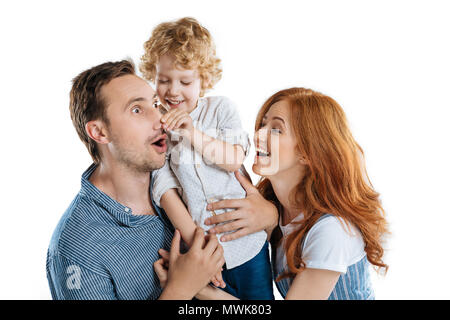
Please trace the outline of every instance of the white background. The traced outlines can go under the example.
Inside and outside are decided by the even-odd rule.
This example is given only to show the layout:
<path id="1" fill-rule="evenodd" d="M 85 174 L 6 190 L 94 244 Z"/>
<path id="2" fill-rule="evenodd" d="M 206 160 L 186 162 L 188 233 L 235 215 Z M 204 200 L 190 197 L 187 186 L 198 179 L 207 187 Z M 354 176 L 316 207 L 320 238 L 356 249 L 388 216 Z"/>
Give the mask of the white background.
<path id="1" fill-rule="evenodd" d="M 78 138 L 70 120 L 68 107 L 71 79 L 84 70 L 98 64 L 130 57 L 138 64 L 143 51 L 143 44 L 158 23 L 186 16 L 193 16 L 209 29 L 215 39 L 218 54 L 223 64 L 223 78 L 210 95 L 227 95 L 238 104 L 245 129 L 252 134 L 256 113 L 266 98 L 278 90 L 294 86 L 309 87 L 334 97 L 345 110 L 355 137 L 365 151 L 369 175 L 376 190 L 380 192 L 392 233 L 388 240 L 386 260 L 391 267 L 385 278 L 372 273 L 377 299 L 449 299 L 449 221 L 448 189 L 450 155 L 449 151 L 450 11 L 446 1 L 188 1 L 2 1 L 0 5 L 0 62 L 1 144 L 0 299 L 50 299 L 45 270 L 46 251 L 52 233 L 59 219 L 79 189 L 81 173 L 92 163 L 88 153 Z M 250 171 L 254 155 L 253 151 L 245 163 Z"/>

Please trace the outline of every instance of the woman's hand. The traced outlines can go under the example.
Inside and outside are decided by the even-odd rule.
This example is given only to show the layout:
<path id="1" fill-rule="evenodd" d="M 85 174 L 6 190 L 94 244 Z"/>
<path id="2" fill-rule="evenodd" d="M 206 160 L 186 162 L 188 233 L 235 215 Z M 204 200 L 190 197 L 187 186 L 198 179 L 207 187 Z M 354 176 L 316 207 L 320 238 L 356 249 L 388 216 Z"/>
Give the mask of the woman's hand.
<path id="1" fill-rule="evenodd" d="M 208 204 L 207 210 L 215 210 L 229 208 L 234 208 L 236 210 L 216 215 L 205 220 L 205 225 L 212 225 L 224 222 L 228 223 L 210 228 L 209 233 L 217 234 L 230 231 L 235 231 L 232 233 L 223 235 L 220 240 L 224 242 L 233 240 L 262 230 L 266 230 L 269 236 L 278 223 L 278 213 L 277 209 L 273 203 L 265 199 L 253 185 L 250 181 L 236 170 L 235 175 L 245 190 L 247 195 L 245 199 L 227 199 Z"/>

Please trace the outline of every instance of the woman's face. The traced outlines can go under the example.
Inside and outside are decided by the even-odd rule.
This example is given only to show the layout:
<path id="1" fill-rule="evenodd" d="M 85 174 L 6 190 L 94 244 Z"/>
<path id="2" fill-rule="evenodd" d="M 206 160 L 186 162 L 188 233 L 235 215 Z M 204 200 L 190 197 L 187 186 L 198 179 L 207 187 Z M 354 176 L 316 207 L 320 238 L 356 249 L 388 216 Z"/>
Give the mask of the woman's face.
<path id="1" fill-rule="evenodd" d="M 297 176 L 299 172 L 303 171 L 304 162 L 297 150 L 297 142 L 291 124 L 290 106 L 288 102 L 282 100 L 273 104 L 263 118 L 260 129 L 255 134 L 254 141 L 256 148 L 256 154 L 253 166 L 253 172 L 257 174 L 268 178 L 273 177 L 292 178 Z"/>

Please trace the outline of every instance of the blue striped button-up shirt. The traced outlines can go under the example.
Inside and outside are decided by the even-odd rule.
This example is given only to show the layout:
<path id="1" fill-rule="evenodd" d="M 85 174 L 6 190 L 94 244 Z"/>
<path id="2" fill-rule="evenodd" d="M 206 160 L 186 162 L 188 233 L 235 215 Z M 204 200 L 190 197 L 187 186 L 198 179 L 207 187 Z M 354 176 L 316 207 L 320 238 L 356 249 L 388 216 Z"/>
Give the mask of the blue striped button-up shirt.
<path id="1" fill-rule="evenodd" d="M 46 268 L 50 289 L 53 299 L 157 299 L 162 290 L 159 284 L 159 280 L 153 269 L 153 263 L 160 257 L 157 251 L 161 248 L 169 250 L 173 234 L 173 228 L 162 210 L 155 206 L 158 215 L 133 215 L 131 209 L 117 202 L 102 192 L 89 182 L 89 178 L 97 166 L 91 165 L 82 176 L 80 191 L 62 217 L 52 237 L 48 251 Z"/>

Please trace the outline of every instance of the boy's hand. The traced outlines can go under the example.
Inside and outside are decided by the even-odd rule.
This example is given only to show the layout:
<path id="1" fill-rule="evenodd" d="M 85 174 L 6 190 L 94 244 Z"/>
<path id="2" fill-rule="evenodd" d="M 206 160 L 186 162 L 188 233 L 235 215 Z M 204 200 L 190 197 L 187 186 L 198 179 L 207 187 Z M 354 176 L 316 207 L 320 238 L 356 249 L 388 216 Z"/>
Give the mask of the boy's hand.
<path id="1" fill-rule="evenodd" d="M 184 129 L 179 131 L 184 136 L 189 133 L 191 136 L 194 129 L 192 119 L 188 113 L 184 111 L 176 109 L 172 109 L 161 118 L 162 126 L 164 130 L 169 131 L 176 129 Z"/>

